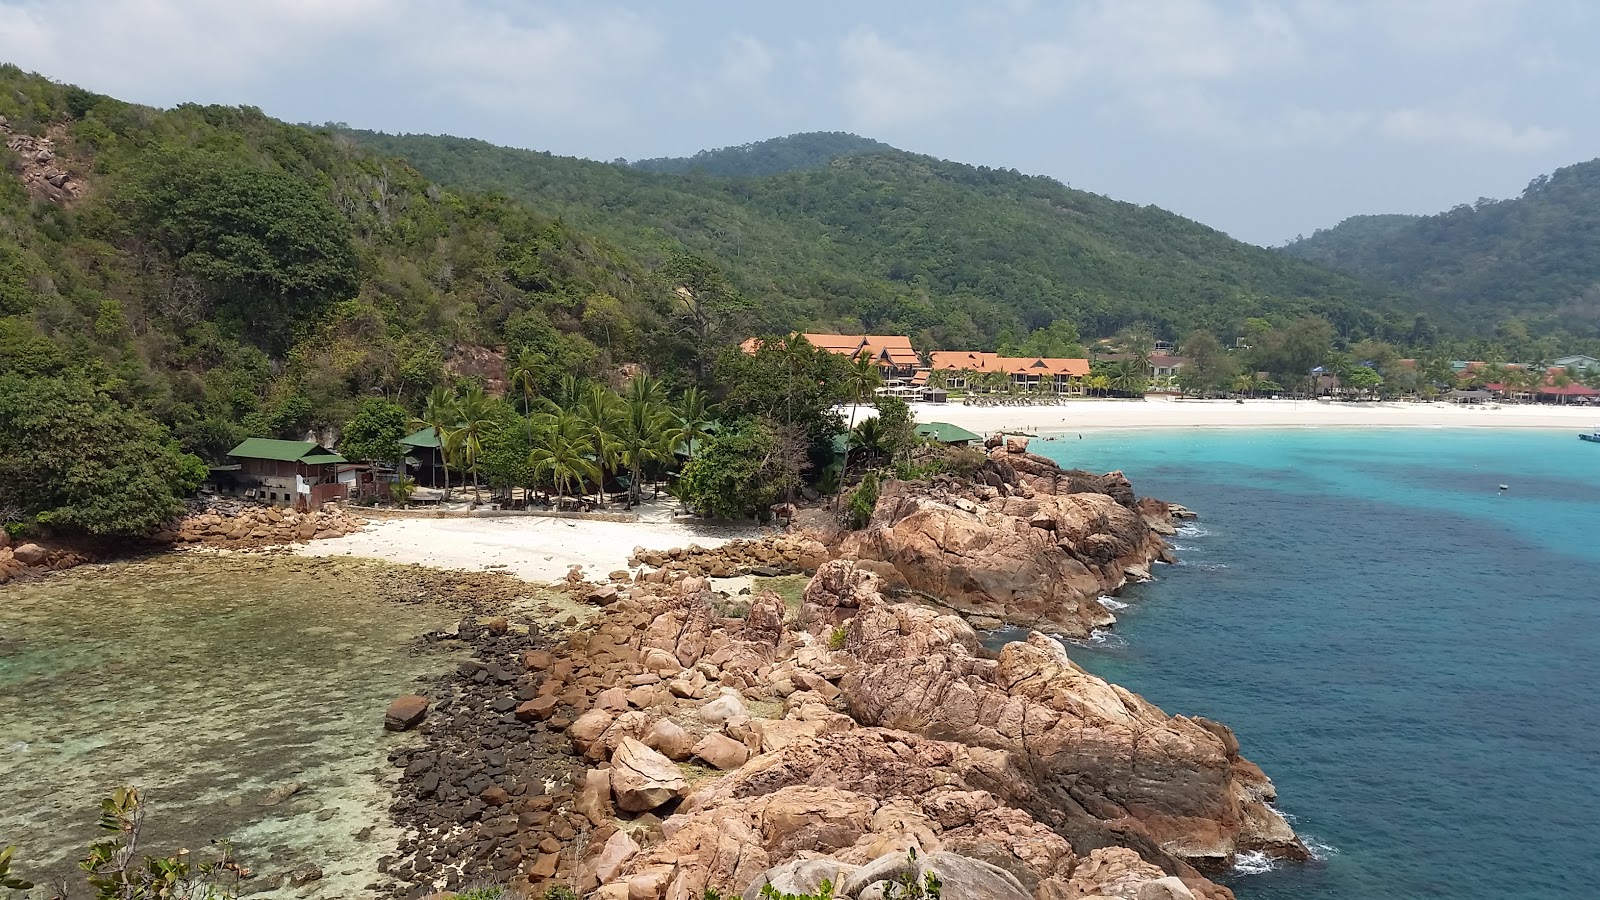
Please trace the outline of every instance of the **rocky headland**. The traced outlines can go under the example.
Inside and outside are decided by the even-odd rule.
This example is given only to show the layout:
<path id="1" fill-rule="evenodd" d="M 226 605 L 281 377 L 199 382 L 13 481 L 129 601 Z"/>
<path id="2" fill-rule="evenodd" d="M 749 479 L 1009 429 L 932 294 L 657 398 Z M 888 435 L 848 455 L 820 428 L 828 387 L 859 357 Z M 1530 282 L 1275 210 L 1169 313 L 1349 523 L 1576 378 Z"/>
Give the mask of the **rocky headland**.
<path id="1" fill-rule="evenodd" d="M 399 710 L 401 728 L 422 717 L 423 742 L 391 758 L 403 772 L 394 813 L 410 834 L 386 865 L 390 893 L 415 896 L 489 879 L 540 894 L 551 884 L 614 900 L 698 900 L 707 888 L 754 898 L 765 883 L 797 893 L 830 879 L 841 897 L 882 897 L 888 882 L 938 874 L 948 898 L 1229 898 L 1232 892 L 1206 878 L 1247 850 L 1300 859 L 1306 851 L 1271 802 L 1274 788 L 1224 725 L 1196 717 L 1173 716 L 1076 666 L 1061 643 L 1040 630 L 991 652 L 970 622 L 1002 621 L 1074 636 L 1110 621 L 1097 599 L 1164 559 L 1172 509 L 1137 497 L 1122 476 L 1068 472 L 1014 444 L 997 447 L 971 477 L 889 484 L 870 524 L 859 532 L 794 535 L 724 548 L 640 555 L 656 568 L 564 589 L 595 610 L 588 622 L 562 631 L 490 617 L 463 624 L 455 638 L 472 642 L 477 657 Z M 718 592 L 706 576 L 752 569 L 793 571 L 817 563 L 802 596 Z"/>

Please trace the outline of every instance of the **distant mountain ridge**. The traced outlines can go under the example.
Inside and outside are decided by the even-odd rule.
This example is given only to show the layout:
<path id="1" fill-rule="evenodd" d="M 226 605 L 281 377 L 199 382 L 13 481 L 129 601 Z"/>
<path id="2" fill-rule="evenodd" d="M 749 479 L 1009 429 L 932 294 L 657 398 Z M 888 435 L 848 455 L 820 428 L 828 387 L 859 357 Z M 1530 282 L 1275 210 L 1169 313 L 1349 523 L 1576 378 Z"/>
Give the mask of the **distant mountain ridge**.
<path id="1" fill-rule="evenodd" d="M 689 157 L 667 157 L 637 160 L 627 164 L 641 171 L 665 174 L 701 174 L 718 177 L 756 177 L 820 167 L 846 156 L 894 151 L 891 145 L 846 132 L 811 132 L 779 137 L 741 145 L 701 151 Z"/>
<path id="2" fill-rule="evenodd" d="M 431 178 L 458 189 L 499 192 L 597 234 L 647 261 L 683 248 L 714 262 L 754 304 L 752 328 L 908 334 L 931 346 L 984 349 L 1063 318 L 1088 335 L 1108 335 L 1129 324 L 1146 323 L 1162 336 L 1178 338 L 1197 326 L 1236 334 L 1248 317 L 1326 316 L 1347 336 L 1398 336 L 1411 326 L 1412 312 L 1401 299 L 1340 274 L 1249 244 L 1155 206 L 1139 206 L 1070 188 L 1051 178 L 936 159 L 847 135 L 801 135 L 690 157 L 687 175 L 565 157 L 447 136 L 349 133 L 379 153 L 402 157 Z M 784 167 L 802 162 L 809 165 L 765 175 L 722 177 L 711 174 Z M 656 167 L 683 168 L 682 160 Z"/>
<path id="3" fill-rule="evenodd" d="M 1284 247 L 1285 255 L 1339 269 L 1383 288 L 1413 294 L 1423 305 L 1451 317 L 1477 320 L 1519 317 L 1540 330 L 1558 330 L 1589 337 L 1600 335 L 1600 159 L 1565 167 L 1531 182 L 1519 197 L 1495 201 L 1482 200 L 1431 216 L 1357 216 Z"/>

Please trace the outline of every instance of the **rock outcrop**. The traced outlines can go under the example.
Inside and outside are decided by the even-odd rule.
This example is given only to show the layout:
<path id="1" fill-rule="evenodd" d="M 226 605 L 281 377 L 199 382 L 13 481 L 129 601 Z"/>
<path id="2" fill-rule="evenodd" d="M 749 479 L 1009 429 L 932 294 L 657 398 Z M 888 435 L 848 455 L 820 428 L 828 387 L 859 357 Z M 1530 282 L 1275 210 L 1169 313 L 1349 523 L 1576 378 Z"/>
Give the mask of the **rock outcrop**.
<path id="1" fill-rule="evenodd" d="M 538 693 L 570 699 L 577 713 L 566 733 L 592 768 L 577 796 L 585 818 L 655 809 L 662 817 L 659 834 L 633 832 L 640 846 L 598 889 L 643 900 L 698 896 L 706 887 L 745 892 L 770 870 L 821 857 L 846 875 L 886 857 L 950 853 L 999 870 L 1031 897 L 1081 898 L 1090 875 L 1131 899 L 1162 878 L 1196 898 L 1230 898 L 1197 869 L 1231 862 L 1233 852 L 1258 848 L 1289 857 L 1301 851 L 1292 831 L 1268 805 L 1272 784 L 1240 755 L 1230 732 L 1205 720 L 1174 717 L 1075 666 L 1057 641 L 1038 633 L 989 655 L 962 616 L 882 597 L 883 580 L 868 568 L 837 559 L 820 566 L 793 621 L 784 619 L 772 598 L 755 598 L 751 621 L 718 617 L 706 580 L 636 581 L 605 608 L 604 619 L 575 652 L 588 665 L 581 693 L 557 662 Z M 639 751 L 652 753 L 658 792 L 635 800 Z M 698 761 L 703 776 L 674 779 L 674 759 Z"/>
<path id="2" fill-rule="evenodd" d="M 25 576 L 39 575 L 70 568 L 92 561 L 98 553 L 89 548 L 66 543 L 23 541 L 12 545 L 9 540 L 4 544 L 0 544 L 0 584 Z"/>
<path id="3" fill-rule="evenodd" d="M 254 549 L 343 536 L 361 530 L 368 522 L 338 506 L 330 505 L 314 512 L 302 512 L 274 506 L 234 504 L 213 506 L 201 511 L 191 513 L 172 523 L 151 536 L 152 541 L 232 549 Z"/>
<path id="4" fill-rule="evenodd" d="M 887 484 L 868 527 L 845 537 L 836 554 L 879 572 L 890 586 L 908 587 L 964 613 L 997 618 L 1008 623 L 1082 638 L 1116 620 L 1097 598 L 1147 576 L 1151 561 L 1170 558 L 1155 525 L 1161 524 L 1159 507 L 1138 508 L 1131 486 L 1119 473 L 1102 476 L 1064 470 L 1042 457 L 999 449 L 970 486 L 952 479 Z"/>
<path id="5" fill-rule="evenodd" d="M 6 148 L 16 155 L 20 163 L 18 173 L 31 198 L 66 205 L 82 196 L 84 187 L 82 181 L 57 155 L 56 142 L 64 136 L 66 130 L 61 126 L 51 126 L 43 137 L 16 132 L 4 117 L 0 117 L 0 135 L 4 136 Z"/>
<path id="6" fill-rule="evenodd" d="M 1281 856 L 1303 856 L 1304 852 L 1286 821 L 1268 804 L 1275 796 L 1272 784 L 1257 767 L 1240 757 L 1237 740 L 1225 726 L 1204 719 L 1170 716 L 1135 694 L 1097 678 L 1072 662 L 1058 641 L 1039 633 L 1006 645 L 996 659 L 978 658 L 978 644 L 929 611 L 870 604 L 850 624 L 845 647 L 862 647 L 870 664 L 849 673 L 840 684 L 849 713 L 858 723 L 909 731 L 943 740 L 1007 751 L 1049 808 L 1039 814 L 1080 846 L 1107 841 L 1110 829 L 1135 834 L 1173 856 L 1201 865 L 1221 867 L 1242 850 L 1265 850 Z M 947 635 L 956 639 L 938 646 Z"/>

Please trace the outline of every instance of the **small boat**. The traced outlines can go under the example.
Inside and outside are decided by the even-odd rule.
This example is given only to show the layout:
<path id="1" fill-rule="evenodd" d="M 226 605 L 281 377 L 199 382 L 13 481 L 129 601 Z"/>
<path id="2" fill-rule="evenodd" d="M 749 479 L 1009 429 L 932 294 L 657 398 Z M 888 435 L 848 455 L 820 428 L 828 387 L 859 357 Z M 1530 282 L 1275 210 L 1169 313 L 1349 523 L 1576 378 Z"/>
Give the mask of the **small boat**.
<path id="1" fill-rule="evenodd" d="M 1587 433 L 1579 433 L 1580 440 L 1592 442 L 1600 443 L 1600 426 L 1597 426 L 1593 432 Z"/>

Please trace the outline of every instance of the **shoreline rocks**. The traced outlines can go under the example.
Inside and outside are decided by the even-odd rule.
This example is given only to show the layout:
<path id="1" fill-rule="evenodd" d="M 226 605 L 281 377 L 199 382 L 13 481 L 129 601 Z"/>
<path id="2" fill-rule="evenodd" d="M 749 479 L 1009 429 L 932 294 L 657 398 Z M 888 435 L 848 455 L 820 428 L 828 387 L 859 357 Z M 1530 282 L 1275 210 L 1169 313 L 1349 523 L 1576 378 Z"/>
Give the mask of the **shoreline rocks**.
<path id="1" fill-rule="evenodd" d="M 776 595 L 752 597 L 746 619 L 722 616 L 706 579 L 676 573 L 622 585 L 592 623 L 549 652 L 517 653 L 538 666 L 504 684 L 519 695 L 559 698 L 555 721 L 570 715 L 564 773 L 530 807 L 526 796 L 505 785 L 518 827 L 499 845 L 521 848 L 567 828 L 550 850 L 518 851 L 516 887 L 537 893 L 554 882 L 603 896 L 656 900 L 697 896 L 708 887 L 739 893 L 755 890 L 769 877 L 797 885 L 825 870 L 831 877 L 903 867 L 911 851 L 969 873 L 996 896 L 1232 898 L 1201 873 L 1250 848 L 1292 858 L 1302 851 L 1289 826 L 1267 806 L 1272 783 L 1241 755 L 1230 731 L 1204 720 L 1171 715 L 1075 666 L 1057 641 L 1038 633 L 990 654 L 961 616 L 883 597 L 884 580 L 868 568 L 837 559 L 818 569 L 798 610 L 785 610 Z M 468 791 L 462 827 L 476 835 L 492 807 L 476 808 Z M 443 885 L 414 864 L 406 873 L 418 890 Z M 548 747 L 554 730 L 533 722 Z M 473 721 L 493 723 L 492 704 Z"/>

